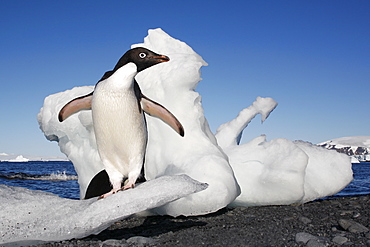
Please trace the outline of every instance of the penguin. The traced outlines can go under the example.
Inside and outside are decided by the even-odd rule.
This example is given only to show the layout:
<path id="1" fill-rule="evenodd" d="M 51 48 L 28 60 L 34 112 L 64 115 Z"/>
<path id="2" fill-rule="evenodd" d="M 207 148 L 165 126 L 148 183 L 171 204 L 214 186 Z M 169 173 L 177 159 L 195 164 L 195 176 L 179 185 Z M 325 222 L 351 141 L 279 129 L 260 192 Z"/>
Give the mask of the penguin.
<path id="1" fill-rule="evenodd" d="M 104 198 L 121 190 L 125 190 L 134 187 L 143 167 L 147 141 L 147 130 L 144 112 L 151 116 L 154 116 L 159 118 L 175 130 L 180 136 L 184 137 L 184 128 L 175 116 L 163 106 L 143 95 L 135 78 L 136 74 L 154 65 L 171 60 L 167 56 L 157 54 L 145 48 L 139 47 L 127 51 L 119 60 L 113 70 L 105 73 L 95 86 L 94 91 L 86 95 L 74 99 L 67 103 L 60 111 L 58 115 L 59 122 L 62 122 L 73 114 L 81 110 L 92 110 L 93 124 L 98 152 L 102 161 L 106 174 L 102 172 L 98 174 L 99 178 L 93 179 L 94 184 L 89 186 L 85 199 L 100 195 L 99 199 Z M 99 188 L 98 182 L 108 177 L 112 190 L 106 191 L 108 187 L 106 183 L 101 184 L 103 188 L 94 193 L 94 188 Z M 123 178 L 127 179 L 122 187 Z"/>

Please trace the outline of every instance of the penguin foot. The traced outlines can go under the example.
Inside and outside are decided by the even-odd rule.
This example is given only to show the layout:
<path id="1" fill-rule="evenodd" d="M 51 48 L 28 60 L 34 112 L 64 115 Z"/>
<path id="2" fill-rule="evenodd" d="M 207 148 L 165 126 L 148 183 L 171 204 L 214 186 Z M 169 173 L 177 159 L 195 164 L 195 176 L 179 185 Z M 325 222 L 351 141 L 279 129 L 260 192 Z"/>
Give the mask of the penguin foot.
<path id="1" fill-rule="evenodd" d="M 131 179 L 126 179 L 128 180 L 125 180 L 123 187 L 122 186 L 121 190 L 125 190 L 130 189 L 135 187 L 136 178 L 135 180 Z"/>
<path id="2" fill-rule="evenodd" d="M 123 190 L 121 189 L 112 189 L 111 191 L 102 195 L 98 197 L 98 200 L 105 198 L 107 198 L 107 197 L 116 193 L 119 191 Z"/>
<path id="3" fill-rule="evenodd" d="M 122 187 L 118 189 L 113 189 L 107 193 L 104 194 L 98 197 L 98 200 L 105 198 L 118 192 L 121 191 L 134 188 L 135 187 L 135 183 L 129 183 L 127 179 L 126 181 L 123 187 Z"/>
<path id="4" fill-rule="evenodd" d="M 98 197 L 98 200 L 106 198 L 109 196 L 114 194 L 120 191 L 121 191 L 133 188 L 135 187 L 135 184 L 126 184 L 126 185 L 119 189 L 113 189 L 109 192 L 102 195 Z"/>
<path id="5" fill-rule="evenodd" d="M 127 183 L 129 184 L 124 185 L 121 189 L 121 190 L 125 190 L 130 189 L 135 187 L 135 184 Z"/>

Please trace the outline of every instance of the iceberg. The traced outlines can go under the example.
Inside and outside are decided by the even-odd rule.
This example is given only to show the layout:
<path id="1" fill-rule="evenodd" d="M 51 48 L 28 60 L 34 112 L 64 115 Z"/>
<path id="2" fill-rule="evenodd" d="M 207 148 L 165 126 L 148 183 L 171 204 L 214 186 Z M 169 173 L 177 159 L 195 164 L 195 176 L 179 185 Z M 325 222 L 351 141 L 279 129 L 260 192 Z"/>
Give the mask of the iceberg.
<path id="1" fill-rule="evenodd" d="M 348 156 L 324 149 L 305 142 L 293 141 L 281 138 L 267 141 L 265 136 L 259 136 L 247 143 L 240 145 L 240 139 L 243 131 L 254 117 L 260 114 L 264 122 L 278 104 L 271 98 L 258 97 L 254 103 L 240 112 L 236 118 L 218 128 L 217 133 L 213 134 L 204 115 L 200 94 L 195 90 L 201 78 L 200 68 L 208 64 L 186 43 L 173 38 L 160 29 L 149 30 L 144 42 L 131 47 L 144 47 L 170 57 L 171 61 L 147 69 L 139 73 L 136 78 L 144 94 L 155 101 L 166 106 L 179 120 L 185 128 L 185 137 L 181 138 L 171 129 L 155 118 L 147 116 L 148 142 L 144 166 L 146 179 L 150 181 L 161 177 L 185 174 L 198 181 L 208 184 L 208 188 L 200 192 L 186 196 L 153 209 L 154 213 L 173 216 L 184 215 L 199 215 L 214 212 L 226 206 L 278 205 L 305 202 L 334 194 L 344 188 L 352 179 L 351 163 Z M 93 177 L 103 169 L 97 150 L 90 111 L 82 111 L 70 117 L 62 123 L 58 122 L 57 114 L 62 107 L 73 98 L 87 94 L 93 90 L 93 86 L 77 87 L 76 88 L 48 96 L 38 116 L 39 125 L 48 140 L 58 142 L 60 149 L 73 163 L 78 174 L 81 198 L 84 198 L 87 187 Z"/>
<path id="2" fill-rule="evenodd" d="M 263 122 L 276 107 L 277 103 L 271 98 L 265 98 L 257 97 L 256 101 L 249 107 L 241 111 L 235 119 L 220 126 L 216 132 L 216 139 L 228 157 L 241 190 L 240 196 L 229 205 L 234 206 L 286 205 L 296 203 L 303 203 L 334 194 L 340 191 L 352 181 L 352 172 L 350 158 L 346 155 L 324 149 L 303 141 L 292 141 L 282 138 L 266 141 L 266 136 L 260 136 L 245 144 L 239 146 L 242 132 L 256 115 L 260 114 Z"/>
<path id="3" fill-rule="evenodd" d="M 14 159 L 10 159 L 9 162 L 27 162 L 30 160 L 27 158 L 23 157 L 23 155 L 19 155 Z"/>

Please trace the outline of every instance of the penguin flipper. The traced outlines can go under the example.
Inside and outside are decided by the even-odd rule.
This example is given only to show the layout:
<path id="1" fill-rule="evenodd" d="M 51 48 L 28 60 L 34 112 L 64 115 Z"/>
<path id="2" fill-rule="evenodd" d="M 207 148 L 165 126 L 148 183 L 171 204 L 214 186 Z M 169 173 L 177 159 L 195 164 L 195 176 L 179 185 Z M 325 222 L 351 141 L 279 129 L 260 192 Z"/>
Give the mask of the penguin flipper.
<path id="1" fill-rule="evenodd" d="M 143 111 L 152 116 L 159 118 L 173 128 L 179 135 L 183 137 L 184 135 L 184 129 L 180 122 L 177 119 L 171 112 L 161 105 L 156 102 L 155 102 L 143 95 L 141 95 L 140 101 Z"/>
<path id="2" fill-rule="evenodd" d="M 62 122 L 67 118 L 73 114 L 81 110 L 89 110 L 91 109 L 91 105 L 93 92 L 91 92 L 91 93 L 74 99 L 67 103 L 60 111 L 58 117 L 59 121 Z"/>

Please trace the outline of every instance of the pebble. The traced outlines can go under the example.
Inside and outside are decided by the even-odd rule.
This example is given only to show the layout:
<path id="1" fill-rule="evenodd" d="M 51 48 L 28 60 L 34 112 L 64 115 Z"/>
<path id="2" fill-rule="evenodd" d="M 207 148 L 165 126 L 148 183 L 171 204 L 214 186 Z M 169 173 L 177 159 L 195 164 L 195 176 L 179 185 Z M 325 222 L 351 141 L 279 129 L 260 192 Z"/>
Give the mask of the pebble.
<path id="1" fill-rule="evenodd" d="M 312 220 L 306 217 L 300 217 L 299 219 L 302 223 L 307 224 L 308 224 L 312 222 Z"/>
<path id="2" fill-rule="evenodd" d="M 295 239 L 296 243 L 300 244 L 301 243 L 305 244 L 305 246 L 310 247 L 324 247 L 329 245 L 331 241 L 328 238 L 324 237 L 315 236 L 309 233 L 305 232 L 301 232 L 296 234 Z"/>
<path id="3" fill-rule="evenodd" d="M 341 245 L 347 242 L 348 240 L 348 238 L 341 236 L 336 236 L 331 240 L 335 243 Z"/>
<path id="4" fill-rule="evenodd" d="M 318 239 L 311 239 L 307 242 L 306 246 L 309 247 L 324 247 L 327 246 L 323 243 L 321 243 Z"/>
<path id="5" fill-rule="evenodd" d="M 317 241 L 318 239 L 317 237 L 309 233 L 303 232 L 299 232 L 301 233 L 297 233 L 295 237 L 295 241 L 298 243 L 302 243 L 307 244 L 310 240 L 314 240 Z"/>
<path id="6" fill-rule="evenodd" d="M 134 236 L 136 237 L 132 237 L 126 240 L 124 239 L 121 240 L 111 239 L 106 240 L 100 244 L 100 247 L 118 247 L 133 246 L 131 245 L 138 246 L 147 246 L 155 243 L 155 239 L 139 236 Z"/>
<path id="7" fill-rule="evenodd" d="M 361 214 L 357 212 L 357 214 L 356 212 L 353 216 L 353 218 L 357 218 L 361 216 Z"/>
<path id="8" fill-rule="evenodd" d="M 340 219 L 338 222 L 341 227 L 345 230 L 347 230 L 350 226 L 351 224 L 352 226 L 352 222 L 349 220 L 344 219 Z"/>
<path id="9" fill-rule="evenodd" d="M 129 246 L 129 245 L 126 241 L 126 240 L 122 239 L 124 240 L 109 239 L 107 240 L 106 240 L 101 243 L 100 242 L 100 247 L 122 247 Z"/>
<path id="10" fill-rule="evenodd" d="M 341 218 L 338 222 L 339 224 L 343 229 L 353 233 L 362 233 L 370 231 L 368 230 L 370 229 L 361 224 L 352 220 L 342 219 Z"/>
<path id="11" fill-rule="evenodd" d="M 135 244 L 139 246 L 153 244 L 155 243 L 155 240 L 151 238 L 139 236 L 134 236 L 136 237 L 132 237 L 128 239 L 127 238 L 127 243 L 131 244 Z"/>

